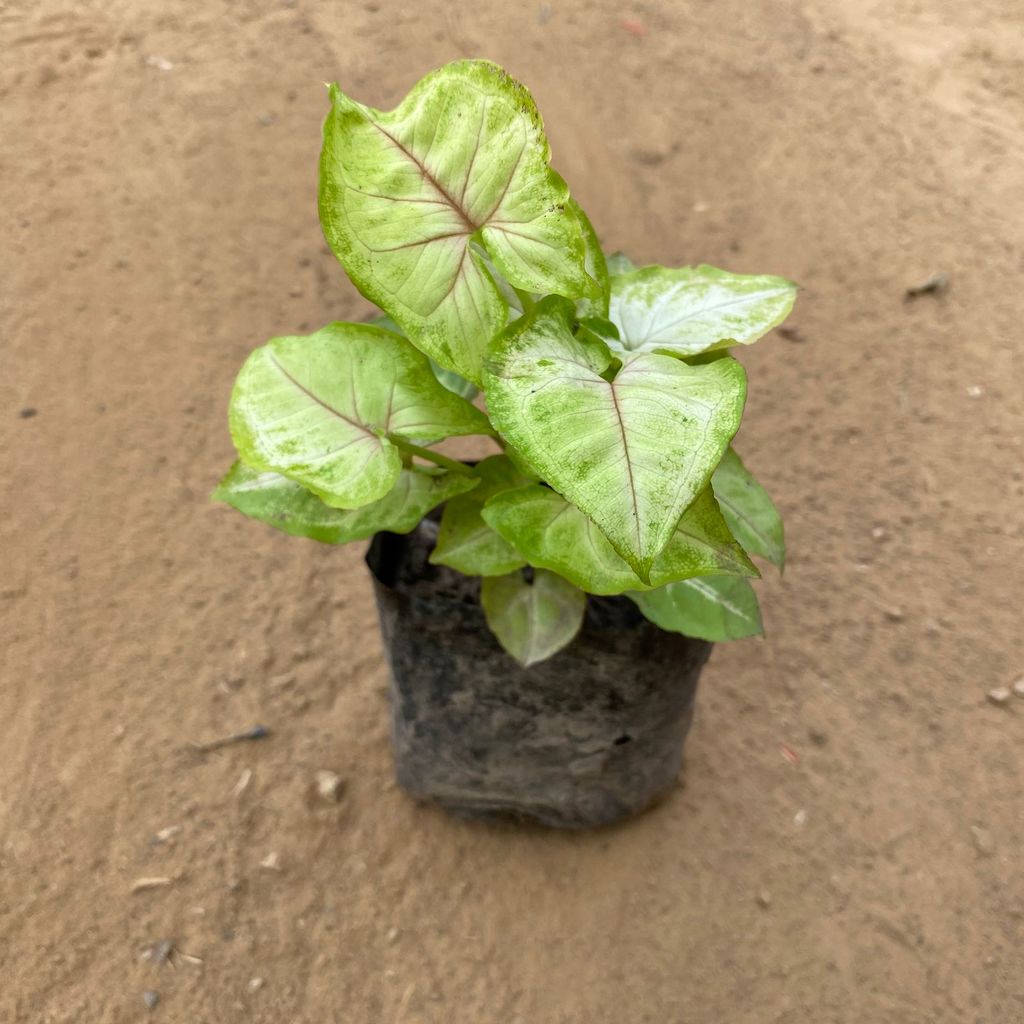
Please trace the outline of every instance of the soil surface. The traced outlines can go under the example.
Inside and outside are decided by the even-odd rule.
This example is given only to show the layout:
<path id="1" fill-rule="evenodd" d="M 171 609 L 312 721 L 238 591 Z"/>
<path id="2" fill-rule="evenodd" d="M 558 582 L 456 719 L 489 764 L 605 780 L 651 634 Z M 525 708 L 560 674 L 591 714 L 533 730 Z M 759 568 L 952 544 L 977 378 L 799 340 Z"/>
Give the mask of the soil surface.
<path id="1" fill-rule="evenodd" d="M 6 0 L 0 6 L 0 459 L 0 1022 L 339 1024 L 1020 1024 L 1024 1019 L 1024 699 L 991 704 L 985 694 L 1024 675 L 1024 414 L 1020 403 L 1024 252 L 1024 19 L 1019 0 L 759 0 L 503 3 L 205 0 Z M 206 499 L 233 456 L 224 418 L 231 381 L 247 352 L 267 338 L 366 314 L 318 231 L 314 188 L 326 81 L 338 80 L 362 100 L 389 108 L 424 71 L 458 56 L 494 58 L 530 85 L 547 120 L 556 160 L 608 245 L 645 262 L 709 264 L 788 275 L 804 286 L 791 327 L 743 354 L 753 385 L 738 448 L 786 514 L 790 555 L 786 575 L 762 583 L 768 637 L 717 648 L 705 673 L 679 793 L 631 824 L 585 835 L 474 825 L 412 803 L 392 782 L 382 654 L 360 545 L 337 550 L 283 536 Z M 261 723 L 270 736 L 201 754 L 190 746 Z M 941 271 L 950 289 L 906 301 L 905 289 Z"/>

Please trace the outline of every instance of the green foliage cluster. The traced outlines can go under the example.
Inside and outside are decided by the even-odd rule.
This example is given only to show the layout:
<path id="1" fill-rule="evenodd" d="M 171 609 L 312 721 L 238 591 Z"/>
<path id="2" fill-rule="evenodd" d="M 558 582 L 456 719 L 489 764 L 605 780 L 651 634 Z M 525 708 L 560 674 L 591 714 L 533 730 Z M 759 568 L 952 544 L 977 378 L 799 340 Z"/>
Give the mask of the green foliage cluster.
<path id="1" fill-rule="evenodd" d="M 586 216 L 552 166 L 541 119 L 527 90 L 489 61 L 460 61 L 428 74 L 390 113 L 366 107 L 332 87 L 321 158 L 319 208 L 324 234 L 355 285 L 384 314 L 373 324 L 333 323 L 307 337 L 277 337 L 252 353 L 239 373 L 230 404 L 230 427 L 239 457 L 214 496 L 284 532 L 338 545 L 383 531 L 410 532 L 431 509 L 444 504 L 433 562 L 482 579 L 482 605 L 502 646 L 525 665 L 549 656 L 571 640 L 581 625 L 587 594 L 626 594 L 659 627 L 717 641 L 759 633 L 761 616 L 748 578 L 759 576 L 751 554 L 783 567 L 783 527 L 775 508 L 730 445 L 739 426 L 746 395 L 746 373 L 728 350 L 760 339 L 789 315 L 797 289 L 783 278 L 732 274 L 712 267 L 637 267 L 619 253 L 607 259 Z M 503 451 L 474 465 L 454 461 L 430 446 L 457 435 L 489 435 Z"/>

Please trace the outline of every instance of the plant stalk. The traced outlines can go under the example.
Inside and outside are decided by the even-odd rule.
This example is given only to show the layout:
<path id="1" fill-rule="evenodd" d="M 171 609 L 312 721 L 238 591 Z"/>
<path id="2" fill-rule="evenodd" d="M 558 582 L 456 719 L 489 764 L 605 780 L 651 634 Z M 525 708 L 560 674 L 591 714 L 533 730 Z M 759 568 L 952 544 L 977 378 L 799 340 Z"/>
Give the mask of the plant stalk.
<path id="1" fill-rule="evenodd" d="M 419 457 L 432 462 L 441 467 L 463 475 L 474 476 L 472 469 L 463 463 L 426 448 L 418 446 L 393 435 L 388 435 L 388 439 L 401 451 L 411 456 Z"/>

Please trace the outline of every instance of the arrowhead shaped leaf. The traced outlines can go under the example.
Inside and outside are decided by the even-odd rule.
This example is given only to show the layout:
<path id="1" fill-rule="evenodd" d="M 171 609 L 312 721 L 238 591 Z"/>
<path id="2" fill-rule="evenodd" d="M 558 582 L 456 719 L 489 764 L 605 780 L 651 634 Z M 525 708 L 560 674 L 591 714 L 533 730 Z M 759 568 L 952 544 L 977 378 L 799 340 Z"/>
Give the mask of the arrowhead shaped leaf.
<path id="1" fill-rule="evenodd" d="M 663 629 L 712 641 L 723 641 L 757 635 L 763 631 L 757 596 L 748 580 L 736 577 L 721 576 L 694 578 L 670 584 L 656 590 L 628 595 L 648 619 Z"/>
<path id="2" fill-rule="evenodd" d="M 737 275 L 705 265 L 675 269 L 653 266 L 627 272 L 612 278 L 610 316 L 619 328 L 621 343 L 617 348 L 624 352 L 660 352 L 682 357 L 737 344 L 751 344 L 778 325 L 788 316 L 794 304 L 797 286 L 783 278 L 760 275 Z"/>
<path id="3" fill-rule="evenodd" d="M 576 636 L 582 623 L 586 605 L 586 594 L 553 573 L 541 569 L 534 572 L 532 582 L 528 582 L 521 571 L 502 576 L 485 577 L 482 582 L 481 601 L 489 626 L 505 650 L 525 667 L 545 659 L 564 647 Z"/>
<path id="4" fill-rule="evenodd" d="M 539 114 L 526 89 L 488 61 L 458 61 L 424 77 L 397 108 L 389 113 L 361 105 L 331 86 L 332 109 L 325 123 L 320 169 L 320 217 L 327 240 L 358 289 L 395 319 L 415 345 L 437 362 L 479 385 L 486 343 L 507 324 L 507 305 L 470 240 L 477 240 L 509 283 L 528 292 L 555 293 L 574 298 L 595 292 L 596 284 L 586 273 L 583 230 L 569 203 L 568 187 L 549 165 L 550 152 Z"/>
<path id="5" fill-rule="evenodd" d="M 482 517 L 533 565 L 555 571 L 588 593 L 607 596 L 647 587 L 613 548 L 601 531 L 578 509 L 549 488 L 537 484 L 506 491 L 488 500 Z M 650 585 L 657 588 L 670 581 L 709 574 L 758 575 L 757 570 L 731 535 L 708 487 L 684 513 L 665 549 L 656 558 L 650 572 Z M 472 492 L 457 501 L 469 501 L 478 492 Z"/>
<path id="6" fill-rule="evenodd" d="M 745 398 L 745 373 L 738 362 L 728 357 L 702 366 L 690 366 L 677 359 L 652 353 L 628 354 L 611 382 L 603 376 L 614 360 L 607 344 L 589 332 L 572 333 L 573 306 L 565 300 L 549 296 L 492 342 L 486 374 L 489 413 L 500 433 L 550 485 L 593 520 L 623 559 L 646 581 L 653 562 L 670 539 L 684 511 L 704 489 L 739 425 Z"/>
<path id="7" fill-rule="evenodd" d="M 467 575 L 493 576 L 506 574 L 527 564 L 526 559 L 482 518 L 481 513 L 487 500 L 505 491 L 521 487 L 529 481 L 506 456 L 497 455 L 484 460 L 476 466 L 475 473 L 480 479 L 479 486 L 447 503 L 443 512 L 436 546 L 430 557 L 430 563 L 445 565 Z"/>
<path id="8" fill-rule="evenodd" d="M 450 472 L 403 469 L 393 489 L 379 501 L 351 510 L 332 508 L 294 481 L 275 473 L 255 470 L 240 461 L 235 463 L 212 496 L 216 500 L 225 502 L 245 514 L 292 535 L 307 537 L 326 543 L 341 544 L 369 537 L 379 531 L 409 533 L 430 510 L 443 502 L 476 486 L 476 482 L 472 477 Z"/>
<path id="9" fill-rule="evenodd" d="M 767 493 L 746 468 L 735 450 L 730 447 L 712 476 L 714 492 L 730 530 L 747 552 L 766 558 L 781 571 L 784 567 L 785 551 L 784 532 L 782 519 Z"/>
<path id="10" fill-rule="evenodd" d="M 280 337 L 253 352 L 241 369 L 231 397 L 230 431 L 242 460 L 255 469 L 278 472 L 302 484 L 334 508 L 356 508 L 384 497 L 397 482 L 403 461 L 392 439 L 431 442 L 447 436 L 492 432 L 482 412 L 438 383 L 426 358 L 407 341 L 383 329 L 367 325 L 334 323 L 307 337 Z"/>

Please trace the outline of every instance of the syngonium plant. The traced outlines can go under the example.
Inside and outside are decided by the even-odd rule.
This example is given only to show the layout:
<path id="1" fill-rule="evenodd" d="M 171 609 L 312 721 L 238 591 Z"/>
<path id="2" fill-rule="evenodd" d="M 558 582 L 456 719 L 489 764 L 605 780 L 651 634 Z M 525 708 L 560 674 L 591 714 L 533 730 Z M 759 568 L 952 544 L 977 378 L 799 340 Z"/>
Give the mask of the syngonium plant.
<path id="1" fill-rule="evenodd" d="M 784 565 L 783 525 L 771 501 L 731 447 L 747 397 L 745 371 L 728 350 L 753 343 L 782 322 L 792 308 L 797 287 L 780 277 L 739 275 L 710 267 L 636 267 L 621 253 L 605 258 L 589 220 L 553 167 L 540 116 L 528 91 L 494 63 L 467 59 L 427 74 L 393 112 L 363 106 L 331 85 L 320 167 L 319 211 L 325 236 L 356 287 L 383 313 L 374 323 L 333 323 L 306 337 L 276 337 L 250 355 L 237 378 L 230 404 L 230 429 L 239 457 L 213 496 L 287 533 L 339 545 L 383 531 L 408 534 L 432 509 L 444 504 L 432 562 L 481 579 L 481 603 L 492 631 L 507 651 L 528 666 L 570 643 L 583 619 L 587 595 L 627 595 L 658 627 L 715 641 L 760 633 L 760 612 L 749 578 L 760 575 L 750 555 Z M 478 463 L 459 462 L 432 449 L 438 441 L 458 435 L 486 435 L 502 450 Z"/>

